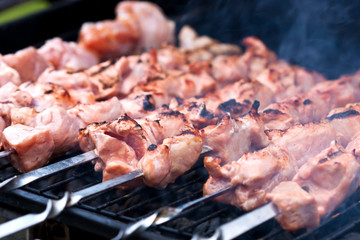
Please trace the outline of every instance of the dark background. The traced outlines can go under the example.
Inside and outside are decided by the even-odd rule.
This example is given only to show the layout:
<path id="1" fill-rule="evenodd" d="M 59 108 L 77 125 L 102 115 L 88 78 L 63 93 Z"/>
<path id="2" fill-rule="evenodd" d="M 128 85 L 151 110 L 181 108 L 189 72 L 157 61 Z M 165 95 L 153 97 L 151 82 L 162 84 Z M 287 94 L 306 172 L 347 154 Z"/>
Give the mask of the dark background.
<path id="1" fill-rule="evenodd" d="M 183 24 L 190 24 L 201 34 L 208 35 L 221 41 L 239 44 L 244 37 L 251 35 L 257 36 L 266 43 L 266 45 L 277 53 L 279 57 L 312 70 L 316 70 L 324 74 L 329 78 L 337 78 L 340 74 L 352 73 L 360 69 L 360 1 L 312 0 L 291 1 L 279 0 L 260 0 L 256 1 L 246 0 L 155 0 L 154 2 L 161 6 L 167 15 L 174 19 L 177 23 L 177 32 Z M 78 31 L 83 21 L 94 21 L 114 18 L 114 8 L 119 0 L 57 0 L 49 10 L 16 21 L 6 25 L 0 26 L 0 53 L 5 54 L 30 45 L 40 46 L 44 40 L 56 36 L 60 36 L 67 40 L 76 40 Z"/>

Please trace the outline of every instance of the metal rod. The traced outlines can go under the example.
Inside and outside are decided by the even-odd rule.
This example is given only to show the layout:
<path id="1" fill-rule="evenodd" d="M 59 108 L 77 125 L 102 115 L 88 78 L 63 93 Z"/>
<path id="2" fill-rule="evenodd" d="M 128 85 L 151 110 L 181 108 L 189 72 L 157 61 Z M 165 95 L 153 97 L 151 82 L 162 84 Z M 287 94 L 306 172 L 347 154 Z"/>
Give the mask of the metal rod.
<path id="1" fill-rule="evenodd" d="M 229 222 L 224 224 L 218 228 L 214 235 L 208 238 L 200 237 L 199 235 L 195 235 L 192 239 L 193 240 L 230 240 L 235 238 L 258 226 L 271 219 L 277 216 L 278 212 L 276 208 L 271 202 L 261 207 L 243 215 Z"/>
<path id="2" fill-rule="evenodd" d="M 181 205 L 177 207 L 172 207 L 168 206 L 159 209 L 149 216 L 140 220 L 140 221 L 134 223 L 124 230 L 120 230 L 118 234 L 111 240 L 125 239 L 139 232 L 144 231 L 152 225 L 158 225 L 162 224 L 171 220 L 177 216 L 182 212 L 187 209 L 191 208 L 197 205 L 217 197 L 229 191 L 234 189 L 234 186 L 229 186 L 222 189 L 212 194 L 202 197 Z"/>
<path id="3" fill-rule="evenodd" d="M 84 153 L 46 166 L 18 176 L 14 176 L 11 180 L 6 180 L 0 184 L 0 191 L 8 191 L 16 189 L 26 185 L 39 179 L 49 176 L 53 174 L 61 171 L 93 160 L 99 157 L 91 151 Z M 201 155 L 207 154 L 213 150 L 209 147 L 203 145 Z"/>
<path id="4" fill-rule="evenodd" d="M 31 213 L 14 219 L 4 223 L 0 225 L 0 238 L 3 238 L 19 231 L 23 230 L 40 223 L 49 218 L 57 217 L 63 210 L 66 206 L 69 196 L 66 192 L 62 199 L 56 200 L 48 200 L 46 208 L 43 212 L 35 214 L 36 213 Z"/>
<path id="5" fill-rule="evenodd" d="M 14 152 L 14 150 L 13 149 L 9 149 L 9 150 L 0 151 L 0 158 L 4 158 L 8 156 Z"/>
<path id="6" fill-rule="evenodd" d="M 61 171 L 93 160 L 99 157 L 94 153 L 90 151 L 58 162 L 35 170 L 21 175 L 15 176 L 10 180 L 6 180 L 0 184 L 0 191 L 8 191 L 16 189 L 26 185 L 39 179 L 49 176 L 53 174 Z"/>
<path id="7" fill-rule="evenodd" d="M 76 205 L 79 201 L 83 199 L 102 192 L 123 184 L 128 183 L 136 179 L 140 178 L 144 176 L 143 172 L 141 170 L 137 170 L 119 177 L 103 182 L 96 184 L 92 186 L 76 192 L 71 193 L 70 195 L 70 199 L 66 207 L 70 207 Z"/>

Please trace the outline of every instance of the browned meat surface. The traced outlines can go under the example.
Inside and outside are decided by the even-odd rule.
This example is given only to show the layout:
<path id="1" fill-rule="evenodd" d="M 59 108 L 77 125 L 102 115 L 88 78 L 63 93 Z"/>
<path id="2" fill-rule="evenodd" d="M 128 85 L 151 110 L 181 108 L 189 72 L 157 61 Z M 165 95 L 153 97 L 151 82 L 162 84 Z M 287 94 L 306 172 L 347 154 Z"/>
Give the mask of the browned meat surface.
<path id="1" fill-rule="evenodd" d="M 354 150 L 354 144 L 358 141 L 356 133 L 360 123 L 359 112 L 352 110 L 347 111 L 330 116 L 325 120 L 319 123 L 311 123 L 303 125 L 297 125 L 284 131 L 278 130 L 267 131 L 270 141 L 269 146 L 256 152 L 245 154 L 238 160 L 222 166 L 222 159 L 218 157 L 209 157 L 205 159 L 205 167 L 208 169 L 210 176 L 204 187 L 204 194 L 211 194 L 213 189 L 219 189 L 217 181 L 223 182 L 225 186 L 230 184 L 236 186 L 235 192 L 219 199 L 220 200 L 248 210 L 258 207 L 266 202 L 266 194 L 272 191 L 274 187 L 283 181 L 290 181 L 295 175 L 300 176 L 300 172 L 312 171 L 316 168 L 306 166 L 313 166 L 316 161 L 310 159 L 318 154 L 324 149 L 329 146 L 331 141 L 336 140 L 343 146 L 349 145 L 350 151 Z M 308 177 L 320 176 L 316 180 L 326 185 L 326 175 L 332 178 L 332 168 L 336 172 L 337 163 L 329 161 L 330 166 L 324 165 L 315 165 L 318 167 L 326 166 L 329 172 L 323 175 L 319 173 L 305 175 Z M 329 209 L 332 205 L 331 200 L 335 202 L 334 207 L 340 200 L 332 199 L 331 194 L 336 194 L 327 192 L 323 200 L 324 209 Z M 329 179 L 329 189 L 333 189 L 342 180 L 339 178 L 333 182 Z M 336 152 L 333 147 L 316 157 L 332 152 Z M 345 180 L 346 171 L 341 170 L 339 176 L 343 176 Z M 356 176 L 353 171 L 348 173 L 350 181 L 353 181 L 350 176 Z M 341 157 L 348 158 L 354 158 L 352 154 Z M 344 189 L 351 183 L 344 181 Z M 355 165 L 351 167 L 356 171 L 357 167 Z M 326 163 L 322 159 L 321 164 Z M 325 199 L 330 200 L 327 203 Z M 343 199 L 342 195 L 338 195 Z M 318 213 L 323 216 L 321 212 Z"/>
<path id="2" fill-rule="evenodd" d="M 241 53 L 241 49 L 237 45 L 231 44 L 221 43 L 216 40 L 211 38 L 207 36 L 199 36 L 194 29 L 187 25 L 186 25 L 181 28 L 178 36 L 179 40 L 180 47 L 188 51 L 193 53 L 195 51 L 206 50 L 214 55 L 212 56 L 221 55 L 237 55 Z M 201 59 L 204 60 L 206 59 Z"/>
<path id="3" fill-rule="evenodd" d="M 81 70 L 86 69 L 98 63 L 98 59 L 95 55 L 74 42 L 66 42 L 61 39 L 57 37 L 44 42 L 46 43 L 42 47 L 38 49 L 39 54 L 43 56 L 47 61 L 53 65 L 55 69 L 65 69 L 69 71 L 77 71 Z"/>
<path id="4" fill-rule="evenodd" d="M 116 19 L 103 21 L 94 23 L 84 23 L 79 34 L 79 44 L 98 55 L 99 59 L 104 59 L 113 58 L 125 55 L 137 53 L 142 49 L 149 50 L 153 47 L 158 49 L 162 43 L 168 43 L 172 44 L 174 41 L 174 34 L 175 26 L 174 22 L 167 20 L 160 8 L 154 4 L 145 2 L 136 2 L 125 1 L 118 4 L 116 8 Z"/>
<path id="5" fill-rule="evenodd" d="M 334 145 L 327 149 L 321 154 L 314 158 L 309 159 L 299 170 L 293 180 L 301 186 L 305 187 L 312 196 L 314 196 L 316 201 L 318 214 L 322 217 L 332 212 L 345 198 L 347 196 L 353 193 L 358 188 L 358 174 L 360 169 L 360 165 L 353 154 L 345 151 L 341 145 L 332 144 Z"/>
<path id="6" fill-rule="evenodd" d="M 48 69 L 39 76 L 38 81 L 40 83 L 50 83 L 61 86 L 68 91 L 70 95 L 76 103 L 91 103 L 95 102 L 95 96 L 92 90 L 92 83 L 88 79 L 88 75 L 83 72 L 71 73 L 64 70 L 58 70 Z"/>
<path id="7" fill-rule="evenodd" d="M 51 66 L 37 51 L 34 47 L 29 47 L 18 51 L 14 54 L 8 54 L 3 56 L 3 60 L 7 65 L 16 70 L 19 74 L 20 78 L 22 82 L 29 81 L 35 81 L 45 69 Z"/>
<path id="8" fill-rule="evenodd" d="M 137 25 L 136 27 L 139 32 L 139 37 L 137 40 L 137 44 L 136 48 L 137 50 L 141 49 L 150 50 L 150 48 L 158 48 L 164 43 L 173 44 L 175 40 L 175 23 L 167 19 L 164 15 L 161 9 L 156 5 L 152 3 L 147 2 L 135 1 L 125 1 L 120 3 L 119 3 L 115 10 L 116 14 L 116 20 L 125 24 L 129 24 L 130 21 Z"/>

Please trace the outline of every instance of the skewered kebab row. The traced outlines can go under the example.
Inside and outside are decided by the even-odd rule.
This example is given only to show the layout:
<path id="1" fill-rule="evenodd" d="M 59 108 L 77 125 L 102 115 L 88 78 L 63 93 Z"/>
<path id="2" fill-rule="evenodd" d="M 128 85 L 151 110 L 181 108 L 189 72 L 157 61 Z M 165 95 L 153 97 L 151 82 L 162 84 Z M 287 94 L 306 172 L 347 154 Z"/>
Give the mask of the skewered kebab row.
<path id="1" fill-rule="evenodd" d="M 98 170 L 104 167 L 104 162 L 112 162 L 112 156 L 108 156 L 107 154 L 102 154 L 102 150 L 103 146 L 113 146 L 117 144 L 109 144 L 105 139 L 98 137 L 94 137 L 104 131 L 102 128 L 106 127 L 110 124 L 105 123 L 100 125 L 102 127 L 99 127 L 99 124 L 91 125 L 86 128 L 86 130 L 81 131 L 80 138 L 80 142 L 86 142 L 85 146 L 82 147 L 83 151 L 87 151 L 91 150 L 95 148 L 97 149 L 96 153 L 104 160 L 100 162 L 102 164 L 97 164 L 96 169 Z M 128 163 L 127 157 L 123 157 L 124 159 L 120 161 L 121 157 L 118 157 L 118 167 L 114 164 L 111 165 L 119 169 L 126 169 L 125 173 L 119 170 L 118 169 L 117 174 L 124 174 L 134 170 L 139 167 L 137 166 L 130 168 L 128 166 L 124 167 L 123 160 Z M 188 105 L 187 100 L 183 100 L 184 102 L 180 105 L 185 108 L 175 108 L 187 116 L 192 114 L 192 110 L 199 107 L 195 103 L 190 106 Z M 255 121 L 255 125 L 254 123 L 247 124 L 253 126 L 257 125 L 260 129 L 257 130 L 256 133 L 263 132 L 262 124 L 258 124 L 258 120 L 251 117 L 248 121 Z M 106 139 L 110 139 L 113 141 L 118 141 L 119 139 L 110 136 L 106 136 Z M 205 119 L 208 121 L 212 121 L 215 115 L 213 114 L 208 118 Z M 104 179 L 107 179 L 107 172 L 105 167 L 104 175 Z M 246 134 L 238 134 L 239 137 L 244 138 Z M 263 141 L 268 141 L 264 133 L 263 135 Z M 232 120 L 228 117 L 224 119 L 230 121 Z M 93 147 L 85 147 L 90 144 Z M 141 135 L 138 131 L 137 135 Z M 256 138 L 254 142 L 258 142 Z M 237 142 L 241 143 L 241 141 L 233 141 Z M 194 120 L 194 117 L 189 117 L 190 119 L 193 118 Z M 224 131 L 220 129 L 221 133 Z M 205 110 L 203 108 L 201 111 Z M 127 129 L 125 127 L 124 131 Z M 109 151 L 107 149 L 106 153 Z M 115 152 L 117 151 L 115 148 Z M 281 85 L 281 79 L 280 82 Z M 137 137 L 140 138 L 140 136 Z M 106 142 L 106 144 L 103 143 Z M 111 151 L 114 152 L 114 150 Z"/>
<path id="2" fill-rule="evenodd" d="M 47 163 L 46 156 L 50 156 L 53 150 L 56 153 L 63 151 L 70 148 L 75 143 L 72 135 L 71 139 L 66 138 L 65 145 L 67 147 L 63 147 L 64 143 L 56 137 L 60 135 L 56 131 L 61 131 L 62 133 L 63 129 L 56 127 L 50 128 L 53 130 L 49 133 L 44 131 L 40 125 L 45 123 L 42 121 L 35 121 L 36 125 L 31 119 L 33 119 L 33 115 L 38 115 L 40 119 L 49 114 L 56 115 L 65 111 L 58 108 L 52 108 L 44 113 L 37 114 L 36 112 L 31 109 L 27 108 L 20 109 L 13 109 L 12 113 L 10 114 L 13 119 L 13 124 L 20 123 L 24 125 L 28 125 L 28 127 L 21 126 L 11 127 L 7 130 L 5 134 L 7 135 L 4 140 L 6 143 L 6 149 L 12 148 L 18 152 L 11 157 L 16 167 L 21 171 L 28 171 L 35 167 L 42 166 L 46 161 Z M 26 157 L 27 154 L 22 153 L 28 153 L 30 147 L 28 144 L 26 148 L 21 147 L 23 142 L 25 142 L 30 138 L 25 137 L 29 134 L 35 134 L 46 134 L 46 139 L 53 138 L 54 142 L 54 147 L 50 143 L 53 141 L 48 140 L 49 144 L 47 146 L 46 151 L 43 151 L 42 157 L 38 157 L 38 161 L 28 161 L 32 163 L 28 166 L 25 166 L 26 159 L 29 159 L 33 157 L 33 154 L 29 154 L 29 157 Z M 25 131 L 24 134 L 24 138 L 20 138 L 18 142 L 14 145 L 11 141 L 16 140 L 8 135 L 21 130 Z M 30 89 L 37 96 L 39 96 L 38 91 L 33 90 L 36 86 L 40 86 L 40 90 L 42 85 L 43 84 L 39 83 L 34 84 L 26 83 L 23 89 Z M 40 128 L 41 130 L 40 132 L 34 131 L 30 131 L 29 127 Z M 46 148 L 40 144 L 37 148 L 36 146 L 37 142 L 35 140 L 33 146 L 35 151 L 40 145 L 42 149 Z M 63 121 L 67 121 L 74 118 L 70 117 L 69 119 L 60 118 Z M 49 122 L 45 121 L 46 128 L 50 127 Z M 126 106 L 126 101 L 124 105 L 124 99 L 119 105 Z M 74 126 L 72 124 L 64 125 L 68 127 Z M 54 91 L 44 91 L 48 93 L 52 93 Z M 76 120 L 74 120 L 76 126 L 78 125 Z M 56 86 L 51 84 L 47 84 L 51 86 Z M 128 107 L 127 109 L 134 110 Z M 67 116 L 65 113 L 62 115 Z M 210 81 L 214 81 L 211 78 Z M 25 135 L 25 132 L 29 133 Z"/>
<path id="3" fill-rule="evenodd" d="M 177 131 L 180 127 L 169 120 L 168 115 L 180 116 L 180 123 L 182 122 L 181 118 L 185 118 L 187 122 L 191 122 L 187 117 L 192 115 L 191 109 L 200 107 L 195 105 L 188 108 L 188 105 L 180 110 L 179 105 L 176 109 L 181 111 L 175 111 L 171 108 L 166 110 L 159 115 L 149 115 L 144 119 L 136 119 L 138 120 L 129 119 L 129 116 L 124 117 L 119 120 L 108 123 L 100 123 L 92 124 L 80 131 L 79 139 L 81 147 L 83 151 L 89 151 L 95 149 L 95 153 L 100 157 L 95 166 L 96 171 L 103 170 L 104 180 L 128 173 L 140 168 L 144 170 L 146 183 L 151 186 L 157 185 L 159 188 L 159 184 L 153 184 L 149 181 L 148 172 L 146 172 L 148 161 L 145 167 L 142 161 L 144 154 L 144 150 L 150 146 L 148 141 L 140 152 L 138 148 L 143 144 L 138 143 L 134 147 L 134 138 L 143 141 L 151 136 L 153 143 L 161 144 L 164 136 L 173 136 L 176 132 L 169 134 L 159 133 L 159 131 L 166 131 L 169 127 L 173 128 Z M 245 131 L 241 132 L 229 124 L 225 124 L 225 126 L 230 126 L 232 130 L 236 132 L 238 137 L 250 139 L 250 144 L 259 144 L 259 140 L 266 142 L 270 141 L 264 133 L 263 124 L 259 123 L 259 118 L 257 112 L 258 105 L 253 107 L 252 112 L 241 120 L 244 124 Z M 224 121 L 235 122 L 231 117 L 227 115 L 219 125 L 224 124 Z M 186 170 L 194 163 L 195 158 L 188 161 L 189 165 L 183 168 Z M 218 141 L 216 137 L 219 133 L 212 134 L 211 140 Z M 207 121 L 212 121 L 215 115 L 213 113 Z M 166 156 L 159 155 L 157 159 L 166 159 Z M 225 129 L 217 128 L 222 134 Z M 130 131 L 129 130 L 129 125 L 136 131 Z M 242 141 L 232 141 L 242 145 Z M 149 121 L 149 119 L 154 119 L 154 116 L 157 121 Z M 157 172 L 155 175 L 164 176 Z M 166 176 L 173 176 L 171 172 Z M 239 154 L 235 149 L 234 154 Z M 248 126 L 252 126 L 250 132 Z M 127 136 L 131 132 L 131 138 Z M 162 162 L 168 162 L 168 160 L 162 160 Z M 180 175 L 175 175 L 174 179 Z M 181 106 L 185 106 L 183 102 Z M 140 126 L 136 123 L 140 122 Z M 183 100 L 187 105 L 186 100 Z M 250 149 L 245 150 L 250 152 Z M 129 152 L 132 152 L 129 157 Z"/>
<path id="4" fill-rule="evenodd" d="M 345 150 L 341 145 L 333 142 L 330 147 L 325 149 L 318 155 L 308 160 L 298 171 L 292 180 L 283 182 L 276 186 L 271 193 L 267 194 L 267 199 L 273 202 L 278 208 L 280 213 L 276 218 L 284 229 L 295 231 L 302 228 L 310 228 L 319 225 L 320 219 L 325 217 L 331 213 L 345 198 L 355 192 L 359 185 L 359 178 L 360 166 L 358 156 L 354 154 L 355 148 L 351 147 L 359 141 L 359 136 L 350 141 Z M 358 144 L 355 149 L 359 149 Z"/>
<path id="5" fill-rule="evenodd" d="M 219 198 L 219 200 L 229 203 L 246 210 L 250 210 L 266 203 L 266 195 L 274 189 L 281 181 L 290 181 L 306 162 L 309 158 L 318 154 L 325 148 L 329 146 L 331 142 L 335 140 L 341 145 L 346 146 L 357 133 L 349 127 L 357 129 L 360 123 L 359 112 L 352 109 L 342 113 L 330 116 L 325 120 L 318 123 L 310 123 L 303 125 L 296 125 L 284 131 L 278 130 L 270 130 L 266 132 L 270 137 L 271 143 L 265 148 L 255 152 L 245 154 L 239 159 L 228 164 L 221 166 L 221 159 L 214 157 L 209 157 L 205 159 L 205 167 L 209 170 L 210 177 L 204 186 L 204 194 L 210 194 L 224 186 L 232 185 L 237 187 L 233 192 Z"/>
<path id="6" fill-rule="evenodd" d="M 310 91 L 272 104 L 259 113 L 255 104 L 250 113 L 239 118 L 230 119 L 228 116 L 223 118 L 218 124 L 208 126 L 200 131 L 204 144 L 213 149 L 213 153 L 219 156 L 218 160 L 221 165 L 237 160 L 245 153 L 263 148 L 269 144 L 269 138 L 263 131 L 267 129 L 287 129 L 292 126 L 299 123 L 304 124 L 314 121 L 318 121 L 324 117 L 334 108 L 343 106 L 347 103 L 360 101 L 360 95 L 359 82 L 360 73 L 349 76 L 345 76 L 337 80 L 317 83 Z"/>
<path id="7" fill-rule="evenodd" d="M 177 111 L 165 110 L 143 119 L 135 120 L 125 115 L 116 120 L 110 122 L 96 123 L 90 124 L 85 129 L 80 130 L 79 137 L 80 146 L 83 151 L 88 151 L 93 150 L 99 157 L 95 165 L 95 170 L 99 171 L 103 171 L 103 180 L 105 181 L 134 171 L 140 169 L 144 172 L 144 180 L 147 185 L 163 188 L 193 166 L 199 157 L 202 149 L 202 140 L 198 133 L 187 120 L 183 114 Z"/>
<path id="8" fill-rule="evenodd" d="M 52 155 L 63 153 L 67 151 L 79 149 L 77 138 L 78 134 L 78 129 L 85 126 L 90 123 L 96 121 L 109 120 L 114 119 L 123 113 L 118 98 L 113 98 L 106 101 L 89 104 L 81 104 L 67 110 L 60 106 L 53 106 L 41 112 L 36 112 L 34 109 L 26 107 L 11 110 L 12 124 L 4 129 L 2 139 L 4 150 L 12 150 L 13 152 L 9 157 L 12 164 L 15 168 L 21 172 L 27 172 L 43 166 L 47 163 Z M 96 112 L 95 115 L 90 113 Z"/>

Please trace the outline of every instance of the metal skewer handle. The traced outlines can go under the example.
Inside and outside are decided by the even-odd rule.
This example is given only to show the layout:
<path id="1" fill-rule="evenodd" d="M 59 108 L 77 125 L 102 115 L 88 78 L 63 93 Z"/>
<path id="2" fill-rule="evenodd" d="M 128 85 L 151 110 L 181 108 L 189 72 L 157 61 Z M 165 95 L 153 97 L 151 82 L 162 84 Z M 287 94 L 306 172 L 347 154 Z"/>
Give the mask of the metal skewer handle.
<path id="1" fill-rule="evenodd" d="M 199 235 L 195 235 L 191 240 L 230 240 L 235 238 L 239 236 L 269 220 L 275 217 L 278 213 L 275 206 L 271 202 L 261 207 L 243 215 L 229 222 L 224 224 L 218 228 L 214 235 L 209 238 L 201 237 Z"/>
<path id="2" fill-rule="evenodd" d="M 139 232 L 144 231 L 152 225 L 158 225 L 162 224 L 171 220 L 177 216 L 185 210 L 212 199 L 225 193 L 233 189 L 233 185 L 228 187 L 224 188 L 213 194 L 202 197 L 181 205 L 177 207 L 164 207 L 159 209 L 149 216 L 135 223 L 130 225 L 129 227 L 124 230 L 120 230 L 118 234 L 111 240 L 125 239 Z"/>
<path id="3" fill-rule="evenodd" d="M 5 180 L 4 182 L 0 183 L 0 191 L 8 191 L 16 189 L 26 185 L 34 181 L 61 171 L 90 161 L 96 159 L 98 156 L 94 153 L 90 151 L 58 162 L 46 166 L 33 171 L 28 172 L 18 176 L 15 176 L 9 180 Z"/>
<path id="4" fill-rule="evenodd" d="M 49 218 L 53 218 L 57 216 L 62 212 L 66 205 L 69 199 L 69 195 L 70 194 L 66 193 L 61 199 L 57 200 L 48 200 L 46 208 L 43 212 L 37 214 L 31 213 L 14 219 L 4 223 L 0 225 L 0 238 L 8 236 L 19 231 L 23 230 L 40 223 Z"/>

